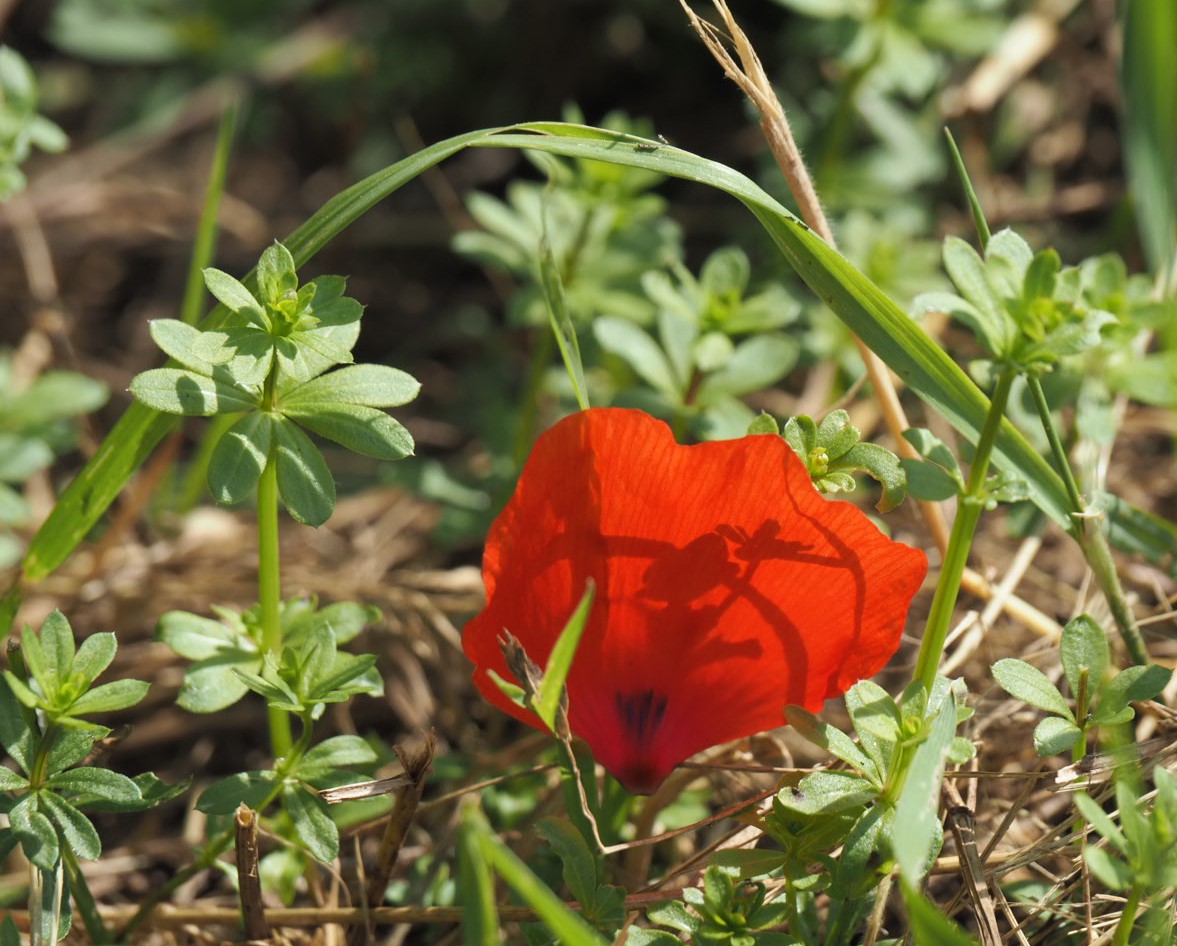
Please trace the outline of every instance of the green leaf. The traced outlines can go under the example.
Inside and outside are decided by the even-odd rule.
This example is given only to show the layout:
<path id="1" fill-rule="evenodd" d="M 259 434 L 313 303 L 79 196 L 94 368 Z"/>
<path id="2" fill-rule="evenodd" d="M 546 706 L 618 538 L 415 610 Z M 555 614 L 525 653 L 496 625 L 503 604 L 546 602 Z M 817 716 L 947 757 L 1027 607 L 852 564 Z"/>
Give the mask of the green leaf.
<path id="1" fill-rule="evenodd" d="M 1006 658 L 996 662 L 992 668 L 993 677 L 999 685 L 1017 699 L 1050 713 L 1060 716 L 1074 723 L 1074 715 L 1059 691 L 1044 673 L 1026 662 L 1013 658 Z"/>
<path id="2" fill-rule="evenodd" d="M 297 772 L 298 777 L 308 780 L 321 776 L 334 769 L 373 764 L 380 760 L 370 745 L 362 737 L 351 735 L 339 735 L 328 739 L 308 750 L 298 765 Z"/>
<path id="3" fill-rule="evenodd" d="M 554 732 L 557 713 L 567 677 L 570 672 L 576 651 L 587 625 L 595 595 L 595 585 L 590 578 L 580 601 L 554 644 L 546 666 L 534 709 L 536 713 L 549 729 Z"/>
<path id="4" fill-rule="evenodd" d="M 35 680 L 48 700 L 54 703 L 69 677 L 75 653 L 75 644 L 72 630 L 65 616 L 59 611 L 54 610 L 45 620 L 39 634 L 26 627 L 21 639 L 23 655 L 30 675 Z M 9 677 L 10 685 L 21 681 Z"/>
<path id="5" fill-rule="evenodd" d="M 241 680 L 247 688 L 261 696 L 273 709 L 280 709 L 290 712 L 301 712 L 305 707 L 297 694 L 280 678 L 267 679 L 267 677 L 239 667 L 232 667 L 233 674 Z"/>
<path id="6" fill-rule="evenodd" d="M 1099 697 L 1099 702 L 1093 715 L 1093 724 L 1105 725 L 1116 720 L 1130 703 L 1150 700 L 1160 694 L 1168 683 L 1172 673 L 1170 669 L 1156 665 L 1139 665 L 1128 667 L 1116 674 L 1107 681 Z M 1133 718 L 1130 711 L 1128 719 Z"/>
<path id="7" fill-rule="evenodd" d="M 956 457 L 946 445 L 929 431 L 923 428 L 911 428 L 903 432 L 903 437 L 926 459 L 937 466 L 942 468 L 963 485 L 963 478 Z"/>
<path id="8" fill-rule="evenodd" d="M 651 922 L 693 935 L 699 928 L 702 923 L 697 916 L 686 909 L 685 904 L 672 900 L 650 906 L 647 911 L 647 915 Z"/>
<path id="9" fill-rule="evenodd" d="M 174 319 L 158 319 L 149 322 L 149 328 L 152 339 L 168 356 L 176 360 L 184 367 L 203 375 L 212 376 L 214 366 L 196 354 L 195 350 L 202 334 L 196 327 Z"/>
<path id="10" fill-rule="evenodd" d="M 81 695 L 70 707 L 70 715 L 75 716 L 92 713 L 107 712 L 123 709 L 136 704 L 144 698 L 149 688 L 149 683 L 132 679 L 123 679 L 99 686 Z"/>
<path id="11" fill-rule="evenodd" d="M 1039 756 L 1044 757 L 1071 750 L 1083 734 L 1073 721 L 1057 716 L 1048 716 L 1040 721 L 1036 727 L 1033 736 L 1036 751 Z"/>
<path id="12" fill-rule="evenodd" d="M 300 786 L 287 786 L 283 791 L 283 799 L 285 807 L 292 820 L 295 833 L 312 856 L 322 863 L 331 863 L 339 853 L 339 832 L 329 813 L 326 803 Z"/>
<path id="13" fill-rule="evenodd" d="M 1073 696 L 1078 697 L 1081 676 L 1085 670 L 1087 674 L 1086 688 L 1088 704 L 1101 686 L 1108 666 L 1109 654 L 1107 639 L 1101 627 L 1090 617 L 1084 614 L 1076 617 L 1067 623 L 1063 630 L 1060 643 L 1061 663 Z"/>
<path id="14" fill-rule="evenodd" d="M 856 443 L 831 465 L 831 469 L 861 470 L 867 473 L 882 486 L 882 494 L 875 508 L 882 513 L 886 513 L 899 505 L 907 495 L 907 475 L 898 457 L 888 449 L 872 443 Z"/>
<path id="15" fill-rule="evenodd" d="M 749 426 L 747 433 L 749 436 L 766 434 L 777 435 L 781 433 L 779 424 L 775 418 L 766 412 L 762 411 Z"/>
<path id="16" fill-rule="evenodd" d="M 130 389 L 134 397 L 146 406 L 162 412 L 192 416 L 208 416 L 252 410 L 259 402 L 256 394 L 240 387 L 186 369 L 162 368 L 143 372 L 133 379 Z"/>
<path id="17" fill-rule="evenodd" d="M 9 825 L 19 838 L 24 855 L 32 863 L 43 870 L 50 871 L 54 870 L 60 857 L 60 850 L 57 832 L 49 819 L 36 808 L 36 795 L 26 795 L 15 804 L 8 812 Z"/>
<path id="18" fill-rule="evenodd" d="M 876 764 L 842 731 L 820 719 L 802 707 L 790 705 L 785 710 L 786 720 L 802 737 L 824 749 L 860 772 L 872 781 L 877 787 L 881 787 L 881 775 Z"/>
<path id="19" fill-rule="evenodd" d="M 909 885 L 919 882 L 935 854 L 933 849 L 939 823 L 939 801 L 942 776 L 947 753 L 954 738 L 957 723 L 955 699 L 947 698 L 934 721 L 926 740 L 916 749 L 896 808 L 892 846 L 903 878 Z"/>
<path id="20" fill-rule="evenodd" d="M 325 666 L 315 665 L 321 672 L 315 677 L 313 686 L 307 692 L 308 702 L 340 702 L 357 693 L 379 695 L 382 691 L 381 677 L 370 672 L 376 661 L 375 654 L 354 655 L 338 651 Z"/>
<path id="21" fill-rule="evenodd" d="M 208 467 L 208 486 L 213 497 L 218 503 L 234 504 L 245 500 L 256 487 L 270 457 L 275 423 L 274 415 L 261 411 L 251 411 L 235 423 L 218 440 L 212 452 Z"/>
<path id="22" fill-rule="evenodd" d="M 346 366 L 319 376 L 282 393 L 280 409 L 288 413 L 294 408 L 311 409 L 344 403 L 379 408 L 401 406 L 414 400 L 420 391 L 420 383 L 407 373 L 388 366 L 371 364 L 360 364 Z"/>
<path id="23" fill-rule="evenodd" d="M 681 946 L 682 940 L 668 932 L 661 930 L 642 928 L 632 925 L 628 927 L 625 941 L 628 946 Z"/>
<path id="24" fill-rule="evenodd" d="M 302 426 L 357 453 L 379 459 L 394 461 L 413 455 L 415 445 L 412 437 L 400 423 L 380 410 L 352 404 L 337 404 L 330 406 L 323 405 L 313 409 L 284 407 L 284 413 L 298 422 Z"/>
<path id="25" fill-rule="evenodd" d="M 243 387 L 259 387 L 264 383 L 272 368 L 275 351 L 275 340 L 266 333 L 251 325 L 228 328 L 222 331 L 201 331 L 192 351 L 196 357 L 214 366 L 213 376 L 218 377 L 217 371 L 221 372 L 225 380 Z"/>
<path id="26" fill-rule="evenodd" d="M 280 302 L 285 294 L 297 290 L 298 286 L 295 261 L 290 251 L 280 242 L 274 242 L 263 252 L 258 264 L 257 275 L 260 296 L 264 302 L 272 305 Z"/>
<path id="27" fill-rule="evenodd" d="M 0 671 L 7 684 L 9 690 L 21 705 L 31 710 L 38 708 L 49 701 L 42 698 L 20 679 L 9 670 Z"/>
<path id="28" fill-rule="evenodd" d="M 202 792 L 196 804 L 197 810 L 209 814 L 231 815 L 241 803 L 259 811 L 275 787 L 276 775 L 269 771 L 259 771 L 234 774 L 211 785 Z"/>
<path id="29" fill-rule="evenodd" d="M 716 852 L 708 862 L 724 868 L 736 871 L 741 879 L 749 879 L 766 874 L 783 866 L 788 860 L 788 855 L 780 851 L 764 850 L 724 850 Z"/>
<path id="30" fill-rule="evenodd" d="M 82 812 L 52 792 L 42 791 L 37 796 L 42 809 L 59 831 L 61 838 L 72 852 L 84 860 L 96 860 L 101 854 L 101 843 L 95 827 Z"/>
<path id="31" fill-rule="evenodd" d="M 43 441 L 11 433 L 0 433 L 0 481 L 20 485 L 36 473 L 50 465 L 55 457 L 51 448 Z M 0 521 L 16 524 L 24 521 L 29 515 L 27 505 L 23 499 L 10 489 L 4 489 L 4 505 L 0 510 Z"/>
<path id="32" fill-rule="evenodd" d="M 559 857 L 562 864 L 564 881 L 577 901 L 583 905 L 591 903 L 599 882 L 596 858 L 579 831 L 566 820 L 548 817 L 541 819 L 536 825 L 537 830 L 548 842 Z"/>
<path id="33" fill-rule="evenodd" d="M 93 411 L 106 402 L 109 392 L 105 384 L 74 372 L 50 371 L 41 375 L 27 388 L 9 402 L 6 412 L 10 423 L 18 422 L 25 428 L 36 428 L 60 419 L 74 417 Z"/>
<path id="34" fill-rule="evenodd" d="M 243 635 L 219 621 L 184 611 L 168 611 L 160 618 L 157 625 L 156 638 L 166 644 L 179 655 L 190 660 L 200 660 L 211 657 L 228 647 L 240 647 L 248 641 Z"/>
<path id="35" fill-rule="evenodd" d="M 800 353 L 799 343 L 791 337 L 778 334 L 764 334 L 751 337 L 738 344 L 724 367 L 707 375 L 699 386 L 698 397 L 700 403 L 707 404 L 722 395 L 738 396 L 760 391 L 770 387 L 792 370 Z"/>
<path id="36" fill-rule="evenodd" d="M 72 661 L 70 670 L 74 685 L 88 686 L 103 672 L 109 667 L 117 652 L 117 642 L 114 634 L 110 632 L 93 633 L 83 641 Z"/>
<path id="37" fill-rule="evenodd" d="M 109 770 L 96 767 L 82 767 L 57 773 L 48 780 L 47 784 L 57 792 L 81 797 L 83 799 L 98 799 L 116 802 L 134 802 L 142 799 L 142 794 L 137 784 L 126 776 Z"/>
<path id="38" fill-rule="evenodd" d="M 93 726 L 75 726 L 68 729 L 58 728 L 49 749 L 46 767 L 47 774 L 53 775 L 75 765 L 89 754 L 97 740 L 106 736 L 111 731 L 105 727 Z"/>
<path id="39" fill-rule="evenodd" d="M 962 494 L 964 490 L 964 484 L 942 468 L 928 461 L 903 458 L 898 461 L 905 475 L 908 492 L 917 499 L 929 501 L 944 501 Z"/>
<path id="40" fill-rule="evenodd" d="M 861 735 L 868 735 L 880 741 L 893 743 L 899 739 L 902 722 L 899 711 L 890 695 L 876 684 L 870 681 L 859 681 L 847 695 L 853 697 L 847 701 L 847 707 L 856 730 Z"/>
<path id="41" fill-rule="evenodd" d="M 0 792 L 13 792 L 22 791 L 28 788 L 29 784 L 28 780 L 11 769 L 4 766 L 0 765 Z"/>
<path id="42" fill-rule="evenodd" d="M 182 708 L 192 713 L 208 713 L 220 711 L 240 700 L 249 689 L 236 671 L 256 671 L 262 665 L 259 653 L 233 649 L 227 649 L 214 656 L 196 663 L 185 673 L 184 681 L 176 703 Z"/>
<path id="43" fill-rule="evenodd" d="M 378 608 L 345 601 L 334 603 L 318 610 L 308 610 L 289 620 L 283 615 L 284 639 L 293 645 L 319 627 L 327 627 L 334 636 L 336 643 L 340 645 L 349 642 L 361 633 L 365 627 L 381 619 L 381 613 Z"/>
<path id="44" fill-rule="evenodd" d="M 322 454 L 297 426 L 284 418 L 279 418 L 275 425 L 277 474 L 279 494 L 290 515 L 304 525 L 319 526 L 331 516 L 335 502 L 335 482 Z"/>
<path id="45" fill-rule="evenodd" d="M 245 285 L 234 277 L 220 270 L 210 267 L 203 271 L 205 285 L 214 297 L 231 311 L 252 310 L 262 312 L 262 306 Z M 181 359 L 169 351 L 168 354 Z"/>
<path id="46" fill-rule="evenodd" d="M 1117 850 L 1122 854 L 1127 854 L 1128 850 L 1127 840 L 1121 830 L 1097 802 L 1085 793 L 1079 792 L 1074 797 L 1074 802 L 1083 818 L 1105 839 Z"/>
<path id="47" fill-rule="evenodd" d="M 998 358 L 1010 353 L 1016 334 L 1016 325 L 1006 312 L 1002 301 L 994 291 L 986 264 L 970 245 L 956 237 L 950 236 L 944 240 L 943 255 L 946 270 L 968 304 L 944 310 L 969 327 L 990 355 Z"/>
<path id="48" fill-rule="evenodd" d="M 189 790 L 192 779 L 188 778 L 172 785 L 168 785 L 151 773 L 144 773 L 130 780 L 138 792 L 138 797 L 133 798 L 128 795 L 121 795 L 116 798 L 106 794 L 101 797 L 94 796 L 77 802 L 78 806 L 91 811 L 116 812 L 126 813 L 139 812 L 185 795 Z"/>
<path id="49" fill-rule="evenodd" d="M 625 360 L 642 380 L 677 403 L 682 395 L 670 364 L 666 356 L 652 337 L 631 321 L 617 317 L 601 316 L 593 321 L 593 333 L 600 347 Z"/>
<path id="50" fill-rule="evenodd" d="M 1091 872 L 1101 884 L 1111 890 L 1120 891 L 1129 889 L 1135 881 L 1135 872 L 1129 864 L 1117 858 L 1105 849 L 1089 846 L 1083 850 L 1084 857 Z"/>

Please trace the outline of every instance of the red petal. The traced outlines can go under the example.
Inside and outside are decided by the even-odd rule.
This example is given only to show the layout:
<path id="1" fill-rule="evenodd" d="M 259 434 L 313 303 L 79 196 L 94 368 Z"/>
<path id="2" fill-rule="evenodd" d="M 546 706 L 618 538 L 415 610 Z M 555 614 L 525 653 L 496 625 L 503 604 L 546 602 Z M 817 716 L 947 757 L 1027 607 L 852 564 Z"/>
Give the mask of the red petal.
<path id="1" fill-rule="evenodd" d="M 887 539 L 856 506 L 821 498 L 800 460 L 780 437 L 766 435 L 681 447 L 664 423 L 636 410 L 592 409 L 568 417 L 538 438 L 513 497 L 490 529 L 482 567 L 489 603 L 463 630 L 463 648 L 476 665 L 475 684 L 489 701 L 533 726 L 539 720 L 512 704 L 487 676 L 489 669 L 510 680 L 497 640 L 503 628 L 510 630 L 540 667 L 591 578 L 598 594 L 568 681 L 571 729 L 588 743 L 598 760 L 633 792 L 651 792 L 679 762 L 703 749 L 780 725 L 784 706 L 795 703 L 816 712 L 826 700 L 881 669 L 898 647 L 908 608 L 927 571 L 924 553 Z"/>

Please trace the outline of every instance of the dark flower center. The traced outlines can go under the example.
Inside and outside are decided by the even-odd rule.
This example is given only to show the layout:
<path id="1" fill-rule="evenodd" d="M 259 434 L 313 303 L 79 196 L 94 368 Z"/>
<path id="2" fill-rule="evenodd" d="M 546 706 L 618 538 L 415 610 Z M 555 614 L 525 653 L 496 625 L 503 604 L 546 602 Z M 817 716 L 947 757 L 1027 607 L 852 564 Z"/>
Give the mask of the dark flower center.
<path id="1" fill-rule="evenodd" d="M 667 697 L 648 689 L 633 693 L 615 693 L 615 704 L 621 721 L 635 745 L 647 745 L 651 743 L 666 711 L 668 701 Z"/>

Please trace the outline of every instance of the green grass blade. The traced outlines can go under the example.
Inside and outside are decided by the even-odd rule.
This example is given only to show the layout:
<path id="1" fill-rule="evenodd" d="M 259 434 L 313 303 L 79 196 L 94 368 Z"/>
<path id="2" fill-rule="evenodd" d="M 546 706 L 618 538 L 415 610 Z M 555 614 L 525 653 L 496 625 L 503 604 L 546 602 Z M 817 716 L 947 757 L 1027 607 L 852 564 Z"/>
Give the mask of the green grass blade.
<path id="1" fill-rule="evenodd" d="M 584 632 L 595 596 L 595 584 L 590 580 L 578 605 L 559 636 L 553 648 L 544 671 L 543 680 L 535 711 L 549 729 L 555 731 L 555 722 L 561 696 L 577 649 Z"/>
<path id="2" fill-rule="evenodd" d="M 484 855 L 494 869 L 522 900 L 534 910 L 539 919 L 555 937 L 555 941 L 566 946 L 608 946 L 609 941 L 597 933 L 579 916 L 568 908 L 552 890 L 515 854 L 496 836 L 487 827 L 480 838 Z"/>
<path id="3" fill-rule="evenodd" d="M 494 891 L 493 873 L 483 851 L 483 837 L 490 831 L 475 802 L 463 807 L 457 845 L 459 870 L 458 887 L 463 908 L 463 940 L 466 946 L 496 946 L 500 941 L 500 930 Z"/>
<path id="4" fill-rule="evenodd" d="M 587 388 L 577 335 L 567 309 L 562 279 L 554 259 L 550 243 L 546 235 L 541 241 L 539 264 L 542 288 L 548 310 L 550 326 L 555 338 L 580 409 L 586 411 L 589 407 Z"/>
<path id="5" fill-rule="evenodd" d="M 978 197 L 968 174 L 966 165 L 950 130 L 946 126 L 944 132 L 956 172 L 972 214 L 977 231 L 982 252 L 985 250 L 991 237 L 991 232 Z"/>
<path id="6" fill-rule="evenodd" d="M 1177 254 L 1177 55 L 1177 5 L 1171 0 L 1127 0 L 1122 4 L 1123 34 L 1121 81 L 1125 104 L 1124 145 L 1130 187 L 1142 241 L 1152 272 L 1165 277 L 1169 294 L 1177 291 L 1175 265 Z"/>
<path id="7" fill-rule="evenodd" d="M 198 321 L 205 305 L 203 270 L 211 264 L 218 227 L 217 223 L 218 213 L 224 190 L 229 160 L 231 155 L 237 116 L 237 105 L 231 105 L 222 116 L 218 129 L 218 134 L 203 207 L 192 251 L 181 311 L 181 320 L 192 326 Z"/>

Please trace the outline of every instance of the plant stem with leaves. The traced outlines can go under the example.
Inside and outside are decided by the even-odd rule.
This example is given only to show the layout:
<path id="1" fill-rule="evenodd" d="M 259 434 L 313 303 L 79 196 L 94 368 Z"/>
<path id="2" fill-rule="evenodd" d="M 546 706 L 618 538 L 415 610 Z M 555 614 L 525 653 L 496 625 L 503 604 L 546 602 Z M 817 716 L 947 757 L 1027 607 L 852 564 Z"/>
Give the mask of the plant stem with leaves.
<path id="1" fill-rule="evenodd" d="M 1054 424 L 1040 378 L 1032 373 L 1026 376 L 1027 384 L 1049 442 L 1051 452 L 1072 504 L 1072 534 L 1082 549 L 1100 588 L 1103 592 L 1114 620 L 1120 632 L 1134 664 L 1143 665 L 1148 663 L 1147 650 L 1134 615 L 1124 593 L 1105 533 L 1100 527 L 1098 519 L 1088 515 L 1086 504 L 1081 494 L 1065 448 Z"/>

